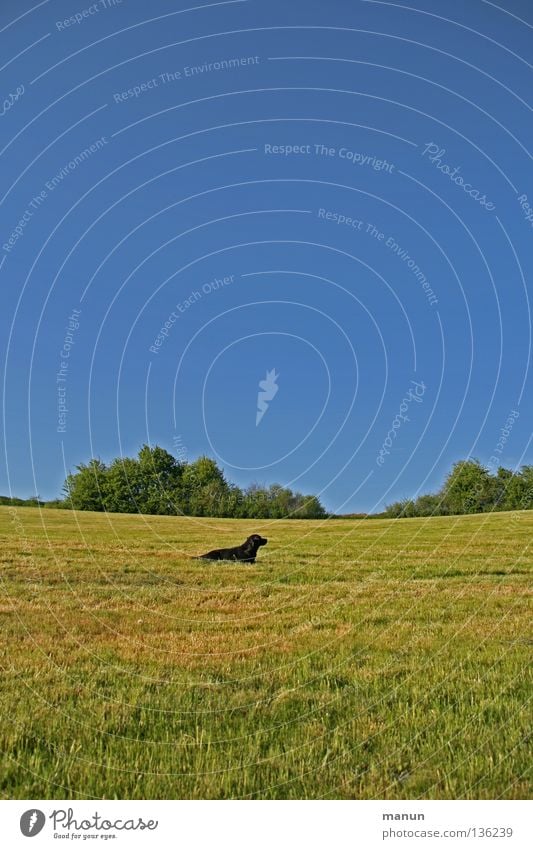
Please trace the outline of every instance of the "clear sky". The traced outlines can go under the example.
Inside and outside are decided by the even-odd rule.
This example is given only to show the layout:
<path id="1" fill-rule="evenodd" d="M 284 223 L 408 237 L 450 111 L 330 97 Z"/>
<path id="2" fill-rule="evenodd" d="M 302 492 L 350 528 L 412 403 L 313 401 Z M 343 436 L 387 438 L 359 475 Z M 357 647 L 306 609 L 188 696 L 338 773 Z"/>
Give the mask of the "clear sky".
<path id="1" fill-rule="evenodd" d="M 66 471 L 88 458 L 135 454 L 143 443 L 158 444 L 191 460 L 203 452 L 218 459 L 228 478 L 239 484 L 276 482 L 319 495 L 333 511 L 377 510 L 396 499 L 436 488 L 454 460 L 471 456 L 512 467 L 531 460 L 530 302 L 533 249 L 533 172 L 531 158 L 533 10 L 528 0 L 420 0 L 412 4 L 350 0 L 253 0 L 213 3 L 64 0 L 2 0 L 0 15 L 2 105 L 0 110 L 1 228 L 0 270 L 3 403 L 0 494 L 58 496 Z M 257 422 L 258 392 L 267 406 Z"/>

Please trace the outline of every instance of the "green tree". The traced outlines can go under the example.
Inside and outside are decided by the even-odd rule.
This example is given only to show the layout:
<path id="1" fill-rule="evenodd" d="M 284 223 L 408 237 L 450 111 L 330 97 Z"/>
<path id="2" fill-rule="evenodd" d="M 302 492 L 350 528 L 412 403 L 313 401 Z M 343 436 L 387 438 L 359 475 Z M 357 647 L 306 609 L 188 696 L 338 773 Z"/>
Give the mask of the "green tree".
<path id="1" fill-rule="evenodd" d="M 447 508 L 451 514 L 465 514 L 483 512 L 493 507 L 494 490 L 488 470 L 477 460 L 467 460 L 455 463 L 445 482 L 443 493 Z"/>
<path id="2" fill-rule="evenodd" d="M 213 459 L 203 456 L 192 463 L 186 465 L 183 469 L 181 480 L 185 512 L 190 515 L 203 516 L 218 516 L 222 515 L 223 506 L 229 493 L 229 488 L 223 473 Z"/>
<path id="3" fill-rule="evenodd" d="M 313 495 L 307 496 L 298 493 L 294 496 L 296 504 L 291 513 L 291 517 L 297 519 L 316 519 L 325 518 L 327 514 L 320 502 L 318 497 Z"/>
<path id="4" fill-rule="evenodd" d="M 407 499 L 403 499 L 403 500 L 395 502 L 385 507 L 384 515 L 388 518 L 411 518 L 417 516 L 415 500 Z"/>
<path id="5" fill-rule="evenodd" d="M 73 509 L 99 511 L 104 511 L 107 492 L 107 480 L 108 470 L 105 464 L 98 459 L 91 459 L 88 464 L 81 464 L 76 466 L 77 472 L 68 475 L 63 488 L 63 492 Z"/>
<path id="6" fill-rule="evenodd" d="M 513 476 L 513 472 L 503 467 L 499 467 L 496 474 L 490 477 L 490 482 L 488 487 L 490 494 L 490 499 L 494 510 L 502 510 L 507 509 L 508 499 L 508 490 Z"/>
<path id="7" fill-rule="evenodd" d="M 291 490 L 283 487 L 279 484 L 274 484 L 269 487 L 266 493 L 267 500 L 269 505 L 268 511 L 271 518 L 290 518 L 294 510 L 298 505 Z"/>
<path id="8" fill-rule="evenodd" d="M 446 505 L 441 494 L 426 494 L 418 497 L 415 502 L 415 512 L 416 516 L 423 517 L 441 515 L 446 515 Z"/>
<path id="9" fill-rule="evenodd" d="M 164 449 L 158 446 L 152 448 L 144 444 L 138 454 L 138 467 L 141 484 L 141 490 L 138 505 L 140 511 L 147 514 L 175 514 L 181 512 L 180 506 L 182 495 L 181 481 L 184 468 L 184 464 L 178 462 L 174 456 Z"/>
<path id="10" fill-rule="evenodd" d="M 140 506 L 143 495 L 143 486 L 138 461 L 132 458 L 124 457 L 114 459 L 109 467 L 107 475 L 107 483 L 105 503 L 106 510 L 110 512 L 132 513 L 141 512 Z"/>
<path id="11" fill-rule="evenodd" d="M 266 488 L 254 483 L 249 486 L 245 491 L 243 505 L 243 516 L 249 518 L 271 518 L 271 505 L 268 492 Z"/>
<path id="12" fill-rule="evenodd" d="M 222 500 L 222 516 L 237 518 L 242 517 L 243 513 L 244 495 L 241 489 L 237 486 L 233 484 L 228 484 L 227 488 Z"/>
<path id="13" fill-rule="evenodd" d="M 384 515 L 388 518 L 401 518 L 403 514 L 403 509 L 404 501 L 397 501 L 385 506 Z"/>
<path id="14" fill-rule="evenodd" d="M 244 492 L 238 487 L 227 482 L 223 472 L 213 459 L 203 456 L 191 463 L 181 462 L 160 446 L 143 445 L 136 458 L 118 457 L 107 467 L 100 460 L 91 460 L 87 465 L 81 464 L 75 473 L 68 476 L 64 486 L 66 497 L 65 505 L 85 510 L 105 510 L 113 512 L 173 515 L 178 514 L 201 516 L 257 518 L 320 518 L 326 515 L 317 496 L 306 496 L 276 484 L 266 487 L 253 484 Z"/>
<path id="15" fill-rule="evenodd" d="M 533 466 L 529 465 L 525 465 L 521 469 L 519 473 L 513 473 L 506 486 L 505 510 L 522 510 L 533 509 Z"/>

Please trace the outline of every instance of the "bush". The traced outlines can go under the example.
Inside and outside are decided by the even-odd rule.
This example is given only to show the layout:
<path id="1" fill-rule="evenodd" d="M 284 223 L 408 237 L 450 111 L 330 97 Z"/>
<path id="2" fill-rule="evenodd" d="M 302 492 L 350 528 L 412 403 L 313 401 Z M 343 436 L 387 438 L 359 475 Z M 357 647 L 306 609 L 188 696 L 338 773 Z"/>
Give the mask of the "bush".
<path id="1" fill-rule="evenodd" d="M 524 465 L 518 473 L 501 467 L 493 474 L 477 460 L 465 460 L 455 463 L 445 481 L 443 488 L 438 493 L 421 495 L 416 501 L 409 500 L 399 501 L 387 506 L 384 515 L 389 518 L 421 517 L 479 513 L 506 510 L 516 510 L 533 509 L 533 466 Z"/>
<path id="2" fill-rule="evenodd" d="M 68 476 L 64 485 L 65 505 L 75 509 L 112 512 L 241 518 L 323 518 L 326 514 L 317 496 L 306 496 L 276 484 L 267 488 L 254 484 L 244 491 L 227 482 L 223 473 L 214 460 L 204 455 L 191 463 L 180 462 L 167 451 L 157 446 L 152 448 L 144 444 L 136 458 L 117 458 L 107 466 L 98 458 L 76 467 L 76 472 Z"/>

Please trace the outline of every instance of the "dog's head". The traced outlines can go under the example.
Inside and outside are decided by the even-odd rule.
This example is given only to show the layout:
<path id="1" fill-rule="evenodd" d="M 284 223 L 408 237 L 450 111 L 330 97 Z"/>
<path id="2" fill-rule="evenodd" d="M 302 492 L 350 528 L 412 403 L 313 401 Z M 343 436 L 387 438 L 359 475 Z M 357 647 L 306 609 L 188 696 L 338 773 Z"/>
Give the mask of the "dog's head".
<path id="1" fill-rule="evenodd" d="M 259 547 L 267 544 L 268 540 L 264 538 L 257 534 L 253 534 L 247 538 L 246 543 L 252 550 L 256 551 Z"/>

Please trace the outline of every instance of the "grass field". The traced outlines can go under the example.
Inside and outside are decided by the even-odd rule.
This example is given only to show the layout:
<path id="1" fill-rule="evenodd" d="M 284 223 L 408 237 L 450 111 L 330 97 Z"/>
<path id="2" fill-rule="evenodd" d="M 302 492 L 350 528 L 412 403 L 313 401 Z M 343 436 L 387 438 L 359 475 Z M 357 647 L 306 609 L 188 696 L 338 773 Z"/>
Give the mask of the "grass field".
<path id="1" fill-rule="evenodd" d="M 1 638 L 0 743 L 3 753 L 0 790 L 2 798 L 523 798 L 530 795 L 528 742 L 531 644 L 529 590 L 533 512 L 433 519 L 311 522 L 184 519 L 1 508 Z M 215 545 L 234 545 L 254 530 L 270 538 L 254 566 L 209 563 L 188 558 Z"/>

